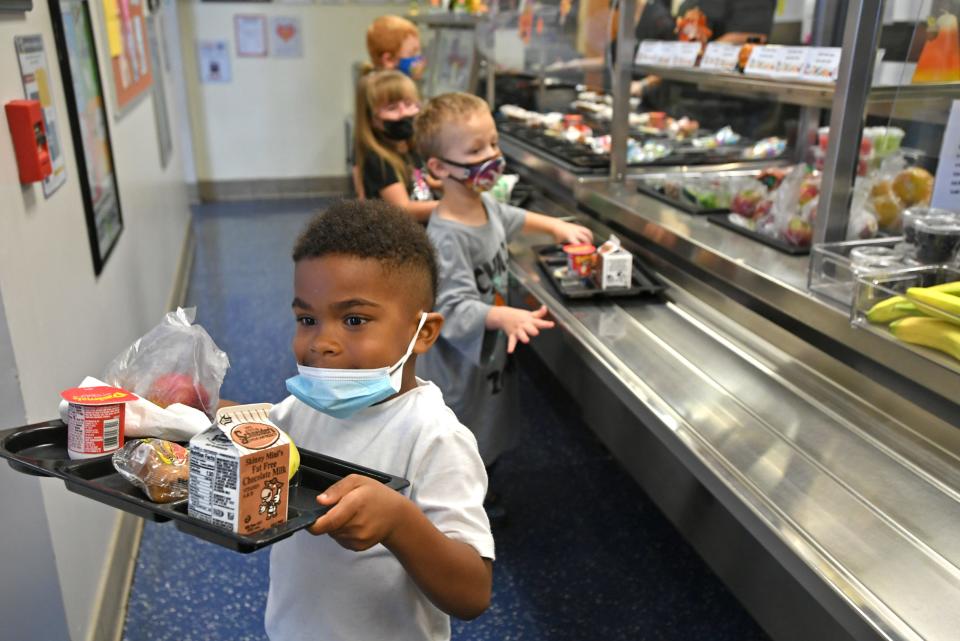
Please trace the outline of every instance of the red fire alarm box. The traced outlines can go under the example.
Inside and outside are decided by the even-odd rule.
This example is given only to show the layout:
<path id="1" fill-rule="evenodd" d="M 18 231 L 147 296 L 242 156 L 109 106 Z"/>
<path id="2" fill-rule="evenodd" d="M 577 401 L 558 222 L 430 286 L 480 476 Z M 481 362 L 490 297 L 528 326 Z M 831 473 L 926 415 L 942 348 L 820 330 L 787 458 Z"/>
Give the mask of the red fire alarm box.
<path id="1" fill-rule="evenodd" d="M 40 181 L 52 174 L 52 168 L 41 105 L 37 100 L 16 100 L 6 103 L 5 110 L 17 160 L 20 182 L 25 184 Z"/>

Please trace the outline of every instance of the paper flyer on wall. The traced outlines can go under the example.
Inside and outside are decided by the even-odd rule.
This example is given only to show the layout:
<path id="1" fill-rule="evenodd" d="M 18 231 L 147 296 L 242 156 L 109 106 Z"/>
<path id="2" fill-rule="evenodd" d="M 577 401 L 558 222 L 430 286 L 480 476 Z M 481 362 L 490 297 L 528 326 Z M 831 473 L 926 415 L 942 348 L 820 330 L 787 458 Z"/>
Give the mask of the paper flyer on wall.
<path id="1" fill-rule="evenodd" d="M 230 56 L 227 41 L 217 40 L 219 41 L 199 41 L 197 48 L 198 60 L 200 68 L 200 78 L 202 83 L 230 83 L 232 77 L 231 73 Z"/>
<path id="2" fill-rule="evenodd" d="M 300 58 L 303 54 L 303 42 L 300 21 L 297 17 L 281 17 L 275 16 L 270 18 L 270 52 L 273 57 Z"/>
<path id="3" fill-rule="evenodd" d="M 24 92 L 26 99 L 39 101 L 42 109 L 47 140 L 53 171 L 43 182 L 44 198 L 48 198 L 67 180 L 66 165 L 61 146 L 59 128 L 50 88 L 50 76 L 41 35 L 15 36 L 15 46 L 18 56 Z"/>

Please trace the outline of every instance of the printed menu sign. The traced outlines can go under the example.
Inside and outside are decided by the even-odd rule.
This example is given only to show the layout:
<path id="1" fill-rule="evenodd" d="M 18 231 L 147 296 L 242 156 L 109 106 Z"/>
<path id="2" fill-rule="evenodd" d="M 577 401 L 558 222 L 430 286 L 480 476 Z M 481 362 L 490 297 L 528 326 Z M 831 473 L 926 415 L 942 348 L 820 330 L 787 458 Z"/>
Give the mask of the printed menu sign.
<path id="1" fill-rule="evenodd" d="M 725 43 L 713 42 L 708 44 L 700 64 L 701 68 L 706 70 L 729 71 L 734 71 L 738 63 L 741 46 Z"/>
<path id="2" fill-rule="evenodd" d="M 672 62 L 673 52 L 672 42 L 664 41 L 659 41 L 655 49 L 654 60 L 654 64 L 662 66 L 670 66 Z"/>
<path id="3" fill-rule="evenodd" d="M 701 51 L 702 45 L 698 42 L 676 42 L 672 44 L 672 53 L 671 60 L 669 64 L 673 67 L 685 67 L 690 68 L 696 66 L 697 59 Z"/>
<path id="4" fill-rule="evenodd" d="M 642 65 L 652 65 L 657 64 L 657 57 L 660 45 L 660 41 L 652 40 L 645 40 L 640 42 L 635 59 L 635 64 Z"/>
<path id="5" fill-rule="evenodd" d="M 766 76 L 770 77 L 776 74 L 782 58 L 784 48 L 777 46 L 755 46 L 752 51 L 749 59 L 744 71 L 745 74 Z"/>
<path id="6" fill-rule="evenodd" d="M 838 75 L 841 56 L 841 47 L 816 47 L 809 50 L 801 75 L 802 80 L 813 82 L 829 83 L 836 82 Z"/>
<path id="7" fill-rule="evenodd" d="M 777 64 L 773 74 L 775 78 L 790 79 L 795 79 L 800 77 L 805 64 L 808 48 L 806 47 L 782 47 L 779 52 Z"/>
<path id="8" fill-rule="evenodd" d="M 960 211 L 960 100 L 954 100 L 944 134 L 936 176 L 931 204 L 934 207 L 955 211 Z"/>

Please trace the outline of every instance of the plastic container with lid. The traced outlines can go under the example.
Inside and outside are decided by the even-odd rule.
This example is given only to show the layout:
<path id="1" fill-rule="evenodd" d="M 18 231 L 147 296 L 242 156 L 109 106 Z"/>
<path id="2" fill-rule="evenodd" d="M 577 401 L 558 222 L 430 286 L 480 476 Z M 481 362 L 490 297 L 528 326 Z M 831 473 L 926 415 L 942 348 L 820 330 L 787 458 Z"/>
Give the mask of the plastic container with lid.
<path id="1" fill-rule="evenodd" d="M 582 243 L 578 244 L 568 244 L 563 246 L 563 250 L 567 257 L 569 273 L 576 274 L 582 278 L 586 278 L 590 276 L 597 259 L 597 251 L 594 245 L 587 243 Z"/>
<path id="2" fill-rule="evenodd" d="M 904 237 L 907 244 L 912 245 L 916 244 L 915 233 L 916 222 L 920 220 L 934 219 L 938 219 L 946 221 L 953 220 L 960 220 L 960 214 L 948 210 L 923 206 L 914 206 L 906 209 L 902 215 L 902 221 Z"/>
<path id="3" fill-rule="evenodd" d="M 902 264 L 903 251 L 897 247 L 875 246 L 854 247 L 850 252 L 851 265 L 856 272 L 860 273 L 892 267 Z"/>
<path id="4" fill-rule="evenodd" d="M 922 264 L 939 264 L 946 263 L 952 260 L 960 244 L 960 219 L 955 218 L 930 217 L 916 221 L 914 229 L 915 244 L 917 248 L 916 257 Z"/>

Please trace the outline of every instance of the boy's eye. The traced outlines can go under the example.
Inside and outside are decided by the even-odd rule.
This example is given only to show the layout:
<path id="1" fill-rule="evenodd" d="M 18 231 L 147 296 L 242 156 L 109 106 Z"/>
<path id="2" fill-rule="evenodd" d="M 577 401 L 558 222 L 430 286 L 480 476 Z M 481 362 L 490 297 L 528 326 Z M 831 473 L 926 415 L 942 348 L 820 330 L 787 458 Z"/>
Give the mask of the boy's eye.
<path id="1" fill-rule="evenodd" d="M 356 327 L 365 324 L 367 320 L 359 316 L 353 315 L 345 317 L 344 322 L 347 326 Z"/>
<path id="2" fill-rule="evenodd" d="M 296 321 L 299 325 L 306 326 L 312 326 L 316 324 L 316 320 L 313 317 L 300 315 L 301 316 L 297 316 Z"/>

